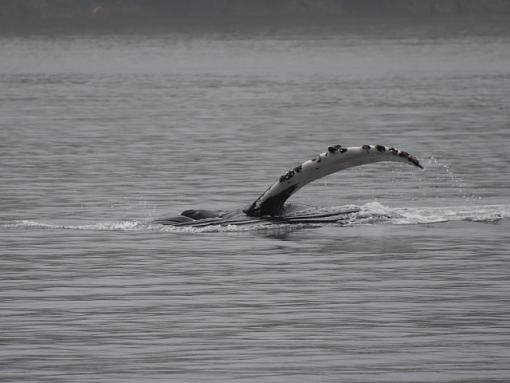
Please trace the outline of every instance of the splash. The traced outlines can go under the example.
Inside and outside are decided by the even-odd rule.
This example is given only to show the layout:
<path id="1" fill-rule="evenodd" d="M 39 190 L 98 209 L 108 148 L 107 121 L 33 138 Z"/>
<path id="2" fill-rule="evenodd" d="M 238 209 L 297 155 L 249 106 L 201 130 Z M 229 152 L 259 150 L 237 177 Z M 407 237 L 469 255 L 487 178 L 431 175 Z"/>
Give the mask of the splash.
<path id="1" fill-rule="evenodd" d="M 486 205 L 484 206 L 459 206 L 455 207 L 413 208 L 401 208 L 392 210 L 399 216 L 394 217 L 390 222 L 394 224 L 419 224 L 436 223 L 456 221 L 468 221 L 475 222 L 494 223 L 504 219 L 510 218 L 510 205 Z"/>

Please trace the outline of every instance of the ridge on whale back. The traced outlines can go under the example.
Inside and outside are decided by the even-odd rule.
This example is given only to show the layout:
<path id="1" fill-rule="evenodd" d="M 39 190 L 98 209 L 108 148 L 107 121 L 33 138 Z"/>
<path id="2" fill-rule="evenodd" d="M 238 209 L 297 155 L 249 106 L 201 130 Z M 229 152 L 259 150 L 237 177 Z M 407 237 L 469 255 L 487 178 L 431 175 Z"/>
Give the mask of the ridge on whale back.
<path id="1" fill-rule="evenodd" d="M 358 147 L 343 147 L 339 145 L 329 146 L 327 151 L 309 160 L 286 172 L 252 203 L 242 211 L 247 217 L 265 217 L 269 219 L 282 216 L 286 200 L 308 183 L 339 171 L 362 165 L 385 161 L 400 162 L 409 164 L 423 169 L 417 158 L 403 151 L 381 145 L 365 145 Z M 197 221 L 228 217 L 230 213 L 221 212 L 199 209 L 185 210 L 178 216 L 154 221 L 154 223 L 169 225 L 193 224 Z"/>

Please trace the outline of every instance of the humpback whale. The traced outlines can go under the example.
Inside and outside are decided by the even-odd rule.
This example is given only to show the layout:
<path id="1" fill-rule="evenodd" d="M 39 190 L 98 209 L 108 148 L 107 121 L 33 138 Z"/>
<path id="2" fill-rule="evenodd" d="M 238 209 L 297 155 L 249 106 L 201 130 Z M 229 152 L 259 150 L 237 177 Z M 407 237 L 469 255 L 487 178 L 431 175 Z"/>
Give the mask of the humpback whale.
<path id="1" fill-rule="evenodd" d="M 181 226 L 199 226 L 209 224 L 234 224 L 238 222 L 247 223 L 258 222 L 262 219 L 278 222 L 299 222 L 304 221 L 309 222 L 314 219 L 352 212 L 351 208 L 341 212 L 328 214 L 297 216 L 285 216 L 284 204 L 293 194 L 306 185 L 325 176 L 353 167 L 384 161 L 401 162 L 423 169 L 417 158 L 404 151 L 382 145 L 365 145 L 357 147 L 343 147 L 339 145 L 329 146 L 326 151 L 311 159 L 306 161 L 283 174 L 253 202 L 240 212 L 220 212 L 200 209 L 184 210 L 179 216 L 152 221 L 158 224 Z M 242 217 L 241 222 L 239 218 L 240 213 Z"/>

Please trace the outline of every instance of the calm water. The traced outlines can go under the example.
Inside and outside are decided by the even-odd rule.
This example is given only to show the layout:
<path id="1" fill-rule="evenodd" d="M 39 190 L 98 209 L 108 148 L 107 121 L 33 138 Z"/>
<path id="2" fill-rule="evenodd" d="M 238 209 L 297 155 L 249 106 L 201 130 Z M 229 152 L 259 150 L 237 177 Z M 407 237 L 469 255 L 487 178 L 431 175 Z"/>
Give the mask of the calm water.
<path id="1" fill-rule="evenodd" d="M 510 377 L 510 170 L 510 31 L 504 22 L 427 24 L 360 23 L 337 28 L 156 32 L 3 32 L 0 36 L 0 344 L 0 380 L 64 382 L 220 381 L 271 382 L 369 382 L 508 381 Z M 299 207 L 329 209 L 350 204 L 362 208 L 348 223 L 310 226 L 261 225 L 180 229 L 150 224 L 151 219 L 191 208 L 240 209 L 256 198 L 279 174 L 337 142 L 345 146 L 378 143 L 395 146 L 415 154 L 427 169 L 423 171 L 397 164 L 376 164 L 336 174 L 307 187 L 290 200 Z"/>

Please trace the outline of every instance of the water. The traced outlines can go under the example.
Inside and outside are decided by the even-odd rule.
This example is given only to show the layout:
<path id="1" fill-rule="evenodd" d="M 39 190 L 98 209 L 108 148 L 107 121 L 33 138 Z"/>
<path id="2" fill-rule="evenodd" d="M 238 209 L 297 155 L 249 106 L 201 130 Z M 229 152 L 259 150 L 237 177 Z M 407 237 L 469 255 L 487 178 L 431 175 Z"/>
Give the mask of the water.
<path id="1" fill-rule="evenodd" d="M 3 31 L 0 42 L 0 381 L 120 382 L 161 381 L 377 382 L 506 381 L 510 378 L 509 198 L 510 31 L 504 21 L 404 24 L 365 21 L 340 27 L 122 31 Z M 398 164 L 378 164 L 354 169 L 322 179 L 300 191 L 289 201 L 298 208 L 325 211 L 352 205 L 362 210 L 343 223 L 318 225 L 266 225 L 180 228 L 150 224 L 152 219 L 197 207 L 226 210 L 244 208 L 283 172 L 337 142 L 345 146 L 380 143 L 408 150 L 422 161 L 425 171 Z"/>

